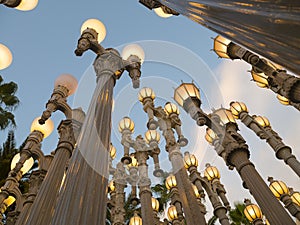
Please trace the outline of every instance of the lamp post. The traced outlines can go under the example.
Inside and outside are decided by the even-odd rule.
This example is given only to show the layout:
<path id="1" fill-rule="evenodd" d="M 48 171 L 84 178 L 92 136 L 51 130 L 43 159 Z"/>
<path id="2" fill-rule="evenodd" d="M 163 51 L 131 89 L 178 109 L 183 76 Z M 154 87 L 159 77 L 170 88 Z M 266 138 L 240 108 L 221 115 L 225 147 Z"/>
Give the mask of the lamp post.
<path id="1" fill-rule="evenodd" d="M 176 210 L 177 218 L 180 222 L 184 221 L 183 213 L 182 209 L 182 205 L 180 196 L 177 185 L 176 179 L 174 175 L 172 174 L 171 174 L 166 178 L 165 185 L 170 192 L 170 196 L 171 200 L 170 204 L 174 206 L 175 206 Z"/>
<path id="2" fill-rule="evenodd" d="M 117 79 L 119 78 L 124 70 L 128 71 L 135 88 L 139 86 L 140 67 L 142 61 L 142 57 L 133 52 L 124 61 L 116 50 L 111 48 L 105 49 L 98 43 L 104 39 L 106 31 L 104 25 L 99 21 L 91 18 L 82 25 L 82 33 L 75 51 L 76 56 L 80 56 L 89 49 L 96 53 L 97 56 L 94 62 L 94 67 L 97 77 L 97 84 L 80 136 L 80 140 L 71 158 L 64 186 L 58 199 L 56 207 L 52 219 L 51 224 L 73 225 L 86 223 L 93 224 L 104 224 L 106 211 L 106 190 L 109 171 L 109 152 L 111 125 L 111 117 L 113 88 Z M 89 209 L 82 210 L 82 205 L 90 205 Z"/>
<path id="3" fill-rule="evenodd" d="M 244 214 L 249 221 L 254 225 L 264 225 L 263 220 L 262 221 L 263 216 L 261 211 L 259 207 L 257 205 L 250 203 L 252 202 L 248 199 L 245 199 L 244 201 L 245 205 L 246 205 L 244 210 Z"/>
<path id="4" fill-rule="evenodd" d="M 54 157 L 47 173 L 46 179 L 43 182 L 39 190 L 36 200 L 33 204 L 32 209 L 32 213 L 23 218 L 18 220 L 18 224 L 49 224 L 52 218 L 52 215 L 45 212 L 53 212 L 57 200 L 52 196 L 58 196 L 69 158 L 71 157 L 76 140 L 85 116 L 84 112 L 80 109 L 71 109 L 67 102 L 67 97 L 75 92 L 77 87 L 77 82 L 76 78 L 68 74 L 63 74 L 56 79 L 53 92 L 50 99 L 46 105 L 46 109 L 39 120 L 39 124 L 44 124 L 49 118 L 54 111 L 58 110 L 64 113 L 66 119 L 61 122 L 58 127 L 59 141 L 56 149 L 54 153 Z M 39 215 L 46 215 L 42 217 Z"/>
<path id="5" fill-rule="evenodd" d="M 300 220 L 300 209 L 299 205 L 296 204 L 291 197 L 289 192 L 289 188 L 287 186 L 283 181 L 279 181 L 275 180 L 271 177 L 269 177 L 268 180 L 270 183 L 269 187 L 272 192 L 276 198 L 277 198 L 284 203 L 285 206 L 291 214 L 299 220 Z"/>
<path id="6" fill-rule="evenodd" d="M 40 145 L 41 141 L 51 133 L 53 129 L 53 122 L 50 120 L 46 122 L 48 123 L 42 126 L 36 121 L 40 118 L 36 118 L 32 123 L 31 132 L 28 137 L 24 147 L 21 151 L 19 156 L 18 154 L 13 162 L 11 171 L 10 171 L 5 183 L 3 187 L 1 187 L 0 198 L 0 203 L 2 203 L 4 199 L 8 197 L 11 192 L 13 193 L 15 189 L 18 189 L 18 183 L 24 173 L 29 171 L 33 164 L 33 160 L 29 158 L 40 159 L 40 165 L 42 168 L 44 163 L 47 164 L 44 159 L 44 155 L 40 149 Z"/>
<path id="7" fill-rule="evenodd" d="M 291 102 L 296 104 L 300 102 L 300 79 L 294 76 L 287 74 L 285 70 L 278 69 L 270 63 L 263 59 L 262 59 L 257 55 L 249 51 L 225 38 L 221 36 L 217 36 L 214 40 L 214 50 L 219 57 L 224 58 L 237 59 L 241 59 L 245 61 L 253 66 L 253 70 L 252 74 L 254 73 L 253 79 L 262 87 L 268 87 L 274 92 L 286 98 Z"/>
<path id="8" fill-rule="evenodd" d="M 143 106 L 144 111 L 148 114 L 148 128 L 153 131 L 158 125 L 161 130 L 166 141 L 166 151 L 168 152 L 174 174 L 175 175 L 185 217 L 188 224 L 206 224 L 204 216 L 196 198 L 193 196 L 195 195 L 191 184 L 190 184 L 187 172 L 184 167 L 183 157 L 180 151 L 180 147 L 187 145 L 188 141 L 183 135 L 181 131 L 181 122 L 178 115 L 179 113 L 178 107 L 174 104 L 169 102 L 165 104 L 164 109 L 160 106 L 155 108 L 154 103 L 155 95 L 152 89 L 145 87 L 140 90 L 139 95 L 139 99 Z M 177 133 L 178 139 L 176 142 L 173 129 Z M 158 119 L 158 121 L 155 120 L 154 117 Z"/>
<path id="9" fill-rule="evenodd" d="M 300 177 L 300 163 L 292 153 L 292 149 L 288 146 L 285 145 L 280 137 L 272 128 L 269 121 L 266 117 L 260 116 L 251 116 L 248 112 L 248 110 L 245 104 L 241 102 L 230 102 L 230 109 L 232 113 L 235 117 L 239 119 L 259 137 L 266 140 L 266 141 L 276 153 L 276 157 L 281 160 L 284 160 L 285 163 L 290 166 L 293 171 Z"/>
<path id="10" fill-rule="evenodd" d="M 190 179 L 192 183 L 196 186 L 203 199 L 205 195 L 202 188 L 204 188 L 214 209 L 214 214 L 219 220 L 222 225 L 230 225 L 229 219 L 226 214 L 228 209 L 230 208 L 229 203 L 225 195 L 226 192 L 224 188 L 221 184 L 219 180 L 220 176 L 218 169 L 207 164 L 207 167 L 204 173 L 204 177 L 201 177 L 200 173 L 197 171 L 198 161 L 196 157 L 188 152 L 185 152 L 184 156 L 185 166 L 190 174 Z M 219 197 L 223 200 L 223 205 L 221 202 Z"/>
<path id="11" fill-rule="evenodd" d="M 1 189 L 0 196 L 0 204 L 10 195 L 15 196 L 17 205 L 16 213 L 12 219 L 15 222 L 18 218 L 22 218 L 27 215 L 31 208 L 33 202 L 36 196 L 38 190 L 46 174 L 53 157 L 51 155 L 45 156 L 44 155 L 40 148 L 40 144 L 43 139 L 50 135 L 53 129 L 53 122 L 49 119 L 46 124 L 42 125 L 38 123 L 38 117 L 32 123 L 31 128 L 31 132 L 28 137 L 24 146 L 20 153 L 16 154 L 13 159 L 11 165 L 11 169 L 4 185 Z M 35 171 L 30 177 L 30 187 L 28 192 L 25 197 L 22 195 L 18 187 L 19 186 L 19 182 L 23 175 L 30 170 L 34 163 L 34 159 L 39 161 L 39 170 Z"/>
<path id="12" fill-rule="evenodd" d="M 6 6 L 10 8 L 14 8 L 23 11 L 28 11 L 33 9 L 37 6 L 38 2 L 38 0 L 0 0 L 0 4 L 4 4 Z"/>
<path id="13" fill-rule="evenodd" d="M 212 114 L 209 115 L 203 112 L 200 107 L 201 106 L 200 93 L 198 88 L 192 83 L 184 83 L 175 89 L 174 98 L 178 104 L 184 108 L 187 113 L 196 121 L 199 126 L 205 125 L 214 131 L 219 142 L 218 146 L 216 150 L 218 155 L 222 157 L 228 166 L 236 168 L 241 178 L 268 218 L 271 224 L 278 224 L 282 223 L 289 224 L 294 224 L 293 220 L 292 220 L 282 206 L 280 205 L 256 170 L 253 164 L 249 159 L 250 155 L 249 149 L 241 135 L 236 132 L 238 128 L 233 116 L 229 110 L 221 109 L 217 110 Z M 216 140 L 214 142 L 216 145 Z"/>
<path id="14" fill-rule="evenodd" d="M 152 207 L 152 195 L 150 187 L 151 181 L 148 176 L 148 167 L 147 160 L 149 156 L 153 156 L 152 150 L 157 148 L 146 145 L 146 142 L 141 135 L 138 135 L 134 141 L 131 137 L 131 135 L 134 129 L 134 124 L 132 120 L 128 117 L 124 117 L 119 123 L 119 130 L 122 134 L 122 138 L 121 142 L 124 147 L 124 157 L 120 160 L 126 164 L 133 162 L 129 155 L 129 149 L 133 148 L 135 151 L 134 155 L 137 161 L 138 169 L 138 176 L 139 181 L 138 182 L 141 205 L 141 211 L 143 223 L 145 225 L 153 225 L 155 220 L 154 213 Z M 147 140 L 152 142 L 156 142 L 155 146 L 157 146 L 159 141 L 160 137 L 156 130 L 151 133 L 147 135 Z"/>

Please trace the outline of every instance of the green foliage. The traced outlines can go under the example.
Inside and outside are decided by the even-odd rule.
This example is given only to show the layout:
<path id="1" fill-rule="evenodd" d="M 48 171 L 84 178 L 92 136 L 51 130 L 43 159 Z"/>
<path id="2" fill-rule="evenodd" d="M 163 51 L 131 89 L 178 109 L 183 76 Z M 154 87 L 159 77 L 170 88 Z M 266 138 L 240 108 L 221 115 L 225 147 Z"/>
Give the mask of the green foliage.
<path id="1" fill-rule="evenodd" d="M 163 212 L 165 207 L 167 206 L 167 203 L 170 199 L 170 193 L 164 184 L 164 181 L 163 184 L 156 184 L 155 186 L 151 187 L 152 192 L 156 194 L 158 196 L 157 199 L 159 202 L 159 212 Z"/>
<path id="2" fill-rule="evenodd" d="M 170 200 L 171 196 L 171 193 L 170 193 L 165 185 L 166 179 L 169 175 L 168 173 L 164 173 L 162 178 L 162 182 L 159 184 L 154 185 L 156 186 L 151 187 L 152 192 L 154 193 L 154 197 L 157 196 L 159 196 L 155 198 L 159 201 L 159 212 L 162 213 L 167 206 L 167 204 Z"/>
<path id="3" fill-rule="evenodd" d="M 19 99 L 15 95 L 17 91 L 18 87 L 16 83 L 13 82 L 5 83 L 1 75 L 0 76 L 0 130 L 5 130 L 8 126 L 13 125 L 11 126 L 16 126 L 15 117 L 12 111 L 14 111 L 19 104 Z"/>
<path id="4" fill-rule="evenodd" d="M 6 140 L 0 148 L 0 188 L 4 184 L 8 174 L 10 170 L 10 164 L 13 157 L 19 150 L 15 148 L 16 144 L 15 141 L 14 132 L 13 131 L 9 131 L 8 134 L 8 136 Z"/>
<path id="5" fill-rule="evenodd" d="M 245 205 L 243 203 L 239 203 L 239 202 L 234 204 L 235 207 L 229 211 L 229 216 L 232 222 L 231 225 L 251 225 L 251 224 L 245 216 L 244 213 Z"/>

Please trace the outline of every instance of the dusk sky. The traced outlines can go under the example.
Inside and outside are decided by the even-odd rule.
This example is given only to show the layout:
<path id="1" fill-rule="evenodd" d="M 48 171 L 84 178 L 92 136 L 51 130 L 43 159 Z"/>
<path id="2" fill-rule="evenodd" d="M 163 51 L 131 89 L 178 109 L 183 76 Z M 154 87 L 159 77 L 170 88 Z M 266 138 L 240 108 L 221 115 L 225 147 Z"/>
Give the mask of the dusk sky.
<path id="1" fill-rule="evenodd" d="M 145 61 L 142 66 L 141 87 L 151 87 L 157 95 L 156 105 L 163 105 L 168 101 L 172 101 L 174 88 L 181 84 L 181 80 L 188 82 L 194 81 L 201 90 L 203 109 L 208 114 L 212 108 L 228 107 L 230 102 L 235 100 L 245 102 L 249 109 L 251 115 L 263 115 L 269 119 L 273 128 L 293 150 L 296 157 L 300 158 L 299 140 L 300 126 L 299 112 L 290 106 L 282 106 L 276 98 L 276 94 L 269 90 L 259 88 L 255 83 L 251 81 L 250 66 L 243 62 L 221 59 L 212 51 L 213 41 L 210 37 L 215 37 L 217 34 L 182 16 L 175 16 L 165 19 L 158 17 L 154 12 L 149 10 L 135 0 L 112 0 L 62 1 L 54 0 L 50 1 L 41 1 L 33 11 L 23 12 L 0 5 L 0 25 L 2 29 L 0 37 L 0 43 L 6 45 L 11 51 L 13 55 L 13 62 L 10 67 L 0 72 L 6 82 L 13 81 L 17 83 L 19 87 L 17 94 L 21 102 L 15 113 L 17 125 L 15 132 L 18 147 L 24 141 L 29 133 L 31 123 L 36 117 L 41 115 L 52 92 L 55 79 L 61 74 L 68 73 L 76 77 L 80 83 L 77 92 L 67 100 L 72 107 L 82 107 L 86 112 L 93 89 L 96 85 L 95 80 L 96 76 L 91 65 L 96 55 L 90 51 L 86 52 L 81 58 L 74 55 L 80 33 L 81 23 L 90 18 L 97 18 L 105 24 L 107 32 L 105 40 L 101 43 L 105 48 L 114 47 L 121 52 L 123 47 L 131 43 L 137 43 L 142 46 L 145 52 Z M 199 170 L 203 172 L 206 162 L 217 166 L 221 173 L 221 181 L 225 186 L 231 203 L 251 197 L 250 193 L 242 187 L 242 183 L 236 171 L 229 171 L 224 162 L 206 142 L 204 138 L 205 128 L 196 126 L 195 122 L 180 108 L 183 132 L 189 140 L 189 145 L 183 148 L 182 152 L 189 151 L 197 155 L 200 162 Z M 146 132 L 146 115 L 137 97 L 138 90 L 134 90 L 128 75 L 125 71 L 123 75 L 117 83 L 114 92 L 115 105 L 113 114 L 112 131 L 112 142 L 116 146 L 120 159 L 123 152 L 117 127 L 120 119 L 124 116 L 129 116 L 135 121 L 136 127 L 133 137 Z M 300 187 L 299 179 L 295 173 L 281 161 L 277 160 L 273 151 L 264 140 L 260 140 L 254 133 L 239 122 L 240 131 L 247 141 L 251 152 L 251 159 L 265 181 L 269 175 L 283 181 L 288 185 L 299 191 Z M 42 149 L 46 155 L 55 149 L 57 142 L 57 133 L 55 129 L 52 134 L 43 141 Z M 59 112 L 55 112 L 52 118 L 56 128 L 64 116 Z M 170 169 L 166 153 L 162 152 L 161 159 L 163 169 Z M 4 142 L 7 135 L 7 131 L 0 133 L 0 143 Z M 164 141 L 159 147 L 164 152 Z M 152 178 L 154 184 L 160 181 Z M 150 160 L 150 174 L 152 161 Z"/>

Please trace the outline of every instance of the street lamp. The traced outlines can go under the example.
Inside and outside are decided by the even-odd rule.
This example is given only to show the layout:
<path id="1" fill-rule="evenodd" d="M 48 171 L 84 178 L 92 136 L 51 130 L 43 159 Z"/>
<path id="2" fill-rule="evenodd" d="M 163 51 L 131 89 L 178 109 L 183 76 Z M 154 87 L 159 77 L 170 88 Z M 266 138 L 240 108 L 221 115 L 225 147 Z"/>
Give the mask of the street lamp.
<path id="1" fill-rule="evenodd" d="M 26 140 L 24 147 L 21 150 L 13 159 L 11 163 L 11 170 L 9 173 L 4 185 L 1 187 L 0 198 L 0 204 L 2 204 L 8 196 L 13 195 L 16 199 L 17 206 L 15 212 L 15 216 L 13 220 L 15 224 L 18 217 L 20 218 L 30 210 L 32 203 L 35 198 L 38 189 L 48 169 L 52 159 L 52 156 L 45 156 L 40 148 L 42 140 L 48 136 L 52 132 L 53 128 L 53 123 L 50 119 L 45 125 L 41 125 L 37 122 L 39 118 L 36 118 L 32 123 L 31 128 L 31 132 Z M 31 168 L 35 159 L 39 161 L 39 170 L 32 172 L 30 179 L 32 181 L 32 185 L 29 188 L 28 194 L 24 197 L 19 189 L 19 182 L 23 175 L 28 172 Z"/>
<path id="2" fill-rule="evenodd" d="M 300 208 L 298 204 L 294 202 L 292 197 L 290 195 L 289 189 L 286 184 L 282 181 L 278 181 L 273 179 L 272 177 L 268 177 L 268 180 L 270 183 L 269 187 L 272 192 L 276 198 L 277 198 L 284 203 L 285 206 L 291 214 L 299 220 L 300 220 Z"/>
<path id="3" fill-rule="evenodd" d="M 299 177 L 300 175 L 300 163 L 292 153 L 292 149 L 288 146 L 283 143 L 281 137 L 271 128 L 270 121 L 266 117 L 262 116 L 251 116 L 248 112 L 248 110 L 245 103 L 239 102 L 230 102 L 230 109 L 232 113 L 235 118 L 239 119 L 259 137 L 266 140 L 266 141 L 271 147 L 275 152 L 277 158 L 284 161 Z"/>
<path id="4" fill-rule="evenodd" d="M 104 224 L 105 222 L 106 203 L 106 190 L 109 173 L 109 153 L 111 126 L 111 119 L 113 90 L 116 80 L 120 78 L 124 70 L 127 70 L 132 81 L 133 87 L 137 88 L 139 84 L 140 69 L 143 56 L 139 55 L 135 51 L 126 59 L 122 59 L 118 51 L 112 48 L 105 48 L 98 43 L 103 40 L 106 32 L 102 23 L 93 20 L 89 20 L 81 27 L 81 35 L 78 41 L 77 48 L 74 53 L 78 56 L 80 56 L 89 49 L 97 55 L 93 65 L 97 76 L 97 84 L 86 118 L 87 122 L 83 125 L 81 133 L 81 138 L 71 158 L 64 186 L 60 193 L 52 220 L 51 224 L 82 224 L 83 222 L 93 224 Z M 91 205 L 90 210 L 83 213 L 79 213 L 81 205 Z M 79 194 L 80 193 L 81 198 L 73 198 Z M 90 183 L 89 186 L 84 184 Z M 62 202 L 66 204 L 58 204 Z"/>
<path id="5" fill-rule="evenodd" d="M 2 44 L 0 44 L 0 70 L 2 70 L 8 67 L 9 67 L 12 62 L 12 58 L 13 59 L 11 51 L 10 52 L 9 48 Z"/>
<path id="6" fill-rule="evenodd" d="M 0 0 L 0 4 L 4 4 L 6 6 L 11 8 L 15 8 L 22 11 L 28 11 L 33 9 L 37 6 L 38 2 L 38 0 Z"/>
<path id="7" fill-rule="evenodd" d="M 40 117 L 39 122 L 40 124 L 44 124 L 49 117 L 50 117 L 52 113 L 58 110 L 64 113 L 67 119 L 72 119 L 72 110 L 70 107 L 67 102 L 67 97 L 71 95 L 76 91 L 78 84 L 78 83 L 77 79 L 73 76 L 69 74 L 62 74 L 58 77 L 57 77 L 54 83 L 54 89 L 50 99 L 48 101 L 46 105 L 46 109 L 42 114 L 41 119 Z"/>
<path id="8" fill-rule="evenodd" d="M 223 109 L 209 115 L 203 112 L 201 108 L 200 109 L 201 103 L 199 89 L 192 83 L 183 83 L 175 89 L 174 98 L 177 103 L 184 108 L 187 113 L 195 120 L 199 126 L 206 125 L 215 132 L 219 140 L 219 145 L 214 145 L 219 156 L 222 157 L 228 166 L 236 168 L 241 178 L 268 218 L 271 223 L 278 224 L 283 223 L 282 220 L 286 224 L 293 224 L 293 220 L 289 216 L 276 199 L 256 170 L 252 162 L 249 160 L 250 154 L 248 147 L 243 138 L 237 131 L 238 127 L 234 120 L 233 115 L 230 115 L 230 111 Z"/>
<path id="9" fill-rule="evenodd" d="M 244 201 L 245 205 L 244 214 L 249 221 L 254 225 L 264 225 L 263 220 L 262 221 L 263 216 L 261 211 L 259 207 L 251 202 L 249 199 L 245 199 Z"/>
<path id="10" fill-rule="evenodd" d="M 175 104 L 167 102 L 164 107 L 155 107 L 154 103 L 155 95 L 153 90 L 147 87 L 145 87 L 140 90 L 139 95 L 139 99 L 143 106 L 144 111 L 148 114 L 148 121 L 147 126 L 151 131 L 159 127 L 166 141 L 166 150 L 169 156 L 169 160 L 171 161 L 172 167 L 173 172 L 176 178 L 178 189 L 182 204 L 183 209 L 187 223 L 194 224 L 198 223 L 201 224 L 206 224 L 204 216 L 203 211 L 199 205 L 196 198 L 191 184 L 187 183 L 188 175 L 184 167 L 183 157 L 179 147 L 183 147 L 187 145 L 188 141 L 182 133 L 181 128 L 181 121 L 179 117 L 179 112 L 178 108 Z M 174 133 L 176 132 L 178 139 L 176 140 Z M 156 122 L 155 117 L 157 120 Z"/>
<path id="11" fill-rule="evenodd" d="M 214 40 L 214 50 L 218 56 L 222 58 L 237 59 L 241 59 L 245 61 L 253 66 L 252 76 L 255 82 L 261 87 L 268 87 L 274 92 L 286 98 L 291 102 L 295 104 L 300 103 L 300 78 L 287 74 L 285 70 L 278 68 L 269 62 L 261 58 L 257 55 L 249 51 L 225 38 L 221 36 L 217 36 Z M 299 110 L 299 108 L 295 107 L 296 108 Z"/>
<path id="12" fill-rule="evenodd" d="M 64 179 L 68 161 L 71 156 L 83 122 L 85 115 L 81 108 L 71 109 L 66 99 L 76 91 L 78 84 L 77 79 L 73 76 L 69 74 L 62 74 L 56 78 L 51 96 L 46 105 L 46 110 L 42 112 L 42 117 L 36 120 L 34 125 L 40 129 L 47 126 L 51 121 L 50 118 L 53 112 L 60 111 L 65 115 L 66 119 L 61 121 L 58 127 L 59 141 L 55 150 L 53 159 L 49 168 L 47 176 L 41 185 L 41 186 L 31 209 L 34 213 L 30 213 L 30 215 L 25 214 L 25 210 L 18 220 L 16 224 L 49 224 L 52 218 L 52 214 L 48 214 L 42 217 L 38 216 L 45 211 L 53 211 L 57 200 L 51 196 L 58 196 L 61 189 L 62 181 Z"/>
<path id="13" fill-rule="evenodd" d="M 229 203 L 225 195 L 226 192 L 223 186 L 219 180 L 220 174 L 217 168 L 209 165 L 209 164 L 205 165 L 207 166 L 204 173 L 204 177 L 203 178 L 197 170 L 198 162 L 196 157 L 188 152 L 185 152 L 184 156 L 185 166 L 189 173 L 190 180 L 194 184 L 196 188 L 200 198 L 204 198 L 205 196 L 203 189 L 205 190 L 212 205 L 214 210 L 214 214 L 219 220 L 222 225 L 230 225 L 229 219 L 226 214 L 228 209 L 230 209 Z M 220 197 L 223 203 L 223 205 L 219 198 Z M 205 208 L 202 209 L 205 211 Z"/>

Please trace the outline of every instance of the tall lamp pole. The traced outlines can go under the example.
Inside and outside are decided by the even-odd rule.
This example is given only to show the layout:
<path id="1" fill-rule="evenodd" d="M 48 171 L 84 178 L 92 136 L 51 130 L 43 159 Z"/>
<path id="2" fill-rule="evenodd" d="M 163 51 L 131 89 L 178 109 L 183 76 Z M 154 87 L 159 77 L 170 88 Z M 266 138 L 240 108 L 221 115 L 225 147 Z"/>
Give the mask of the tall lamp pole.
<path id="1" fill-rule="evenodd" d="M 185 109 L 197 123 L 200 126 L 206 125 L 207 126 L 214 131 L 217 140 L 219 140 L 219 145 L 217 149 L 218 154 L 223 158 L 228 166 L 236 168 L 241 178 L 268 218 L 271 224 L 294 224 L 293 221 L 271 192 L 268 187 L 254 167 L 253 163 L 249 160 L 250 154 L 248 147 L 241 135 L 236 132 L 238 128 L 233 116 L 229 110 L 220 109 L 209 115 L 203 112 L 201 108 L 200 91 L 193 83 L 183 83 L 175 90 L 174 97 L 177 103 Z"/>
<path id="2" fill-rule="evenodd" d="M 52 196 L 58 196 L 61 185 L 68 161 L 72 154 L 75 143 L 75 138 L 73 130 L 73 126 L 74 124 L 74 129 L 77 133 L 76 128 L 80 130 L 80 126 L 75 125 L 83 122 L 84 116 L 84 112 L 79 109 L 73 110 L 70 107 L 67 103 L 67 97 L 75 92 L 77 86 L 77 82 L 76 78 L 68 74 L 62 74 L 56 80 L 54 89 L 50 99 L 46 105 L 46 109 L 39 120 L 39 124 L 44 124 L 49 118 L 54 111 L 59 110 L 65 114 L 66 120 L 63 120 L 58 127 L 59 136 L 59 140 L 54 157 L 47 173 L 47 175 L 40 188 L 37 196 L 32 206 L 32 212 L 35 212 L 20 218 L 17 223 L 18 225 L 29 224 L 49 224 L 52 218 L 52 214 L 47 212 L 53 212 L 57 200 Z"/>
<path id="3" fill-rule="evenodd" d="M 214 214 L 219 220 L 222 225 L 230 225 L 229 219 L 226 214 L 228 209 L 230 208 L 229 203 L 225 195 L 225 190 L 222 184 L 219 182 L 220 174 L 217 168 L 212 166 L 211 167 L 208 163 L 203 178 L 197 170 L 198 162 L 197 158 L 193 154 L 189 154 L 189 152 L 185 152 L 184 157 L 185 166 L 189 172 L 190 179 L 193 184 L 195 184 L 199 192 L 202 196 L 200 197 L 204 198 L 204 193 L 203 188 L 204 188 L 214 209 Z M 223 205 L 221 202 L 219 197 L 223 200 Z"/>
<path id="4" fill-rule="evenodd" d="M 109 156 L 111 125 L 111 117 L 113 89 L 116 81 L 121 75 L 124 70 L 128 71 L 135 88 L 139 87 L 140 68 L 143 56 L 138 56 L 136 52 L 131 52 L 124 61 L 116 50 L 111 48 L 105 49 L 98 43 L 105 38 L 105 27 L 99 20 L 91 19 L 84 23 L 81 29 L 82 33 L 75 51 L 76 55 L 81 56 L 86 50 L 92 50 L 97 56 L 93 64 L 97 77 L 97 85 L 78 141 L 77 146 L 71 158 L 64 185 L 59 196 L 55 210 L 52 217 L 51 225 L 101 224 L 105 224 L 106 212 L 106 204 L 107 199 L 106 194 L 107 184 L 109 173 Z"/>
<path id="5" fill-rule="evenodd" d="M 188 141 L 183 135 L 181 131 L 181 121 L 179 118 L 179 112 L 178 108 L 175 104 L 168 102 L 163 109 L 161 106 L 157 107 L 154 106 L 154 102 L 155 96 L 154 91 L 150 88 L 145 87 L 140 90 L 139 95 L 139 99 L 143 106 L 144 111 L 148 114 L 148 128 L 151 130 L 155 130 L 158 126 L 160 130 L 161 130 L 166 141 L 166 150 L 168 153 L 170 162 L 171 162 L 174 175 L 175 175 L 180 196 L 181 196 L 182 205 L 186 220 L 187 224 L 206 224 L 203 211 L 197 201 L 195 197 L 194 191 L 190 182 L 187 172 L 184 167 L 183 157 L 180 151 L 180 147 L 187 146 Z M 178 136 L 178 140 L 175 140 L 174 129 Z M 155 120 L 156 117 L 158 121 Z"/>
<path id="6" fill-rule="evenodd" d="M 241 59 L 252 65 L 254 73 L 254 75 L 252 71 L 253 78 L 257 83 L 264 87 L 268 87 L 274 92 L 286 98 L 291 102 L 297 105 L 300 101 L 300 78 L 287 74 L 285 70 L 279 69 L 267 61 L 261 58 L 257 55 L 236 44 L 225 38 L 221 36 L 217 36 L 214 40 L 214 50 L 218 56 L 222 58 L 237 59 Z M 299 111 L 299 107 L 294 107 L 297 108 Z"/>
<path id="7" fill-rule="evenodd" d="M 300 163 L 292 153 L 292 149 L 288 146 L 285 145 L 280 137 L 272 128 L 269 121 L 266 117 L 260 116 L 251 116 L 248 112 L 248 110 L 245 104 L 241 102 L 230 102 L 230 109 L 232 113 L 235 117 L 239 119 L 258 136 L 262 139 L 265 139 L 267 142 L 275 152 L 278 159 L 283 160 L 299 177 L 300 175 Z"/>

